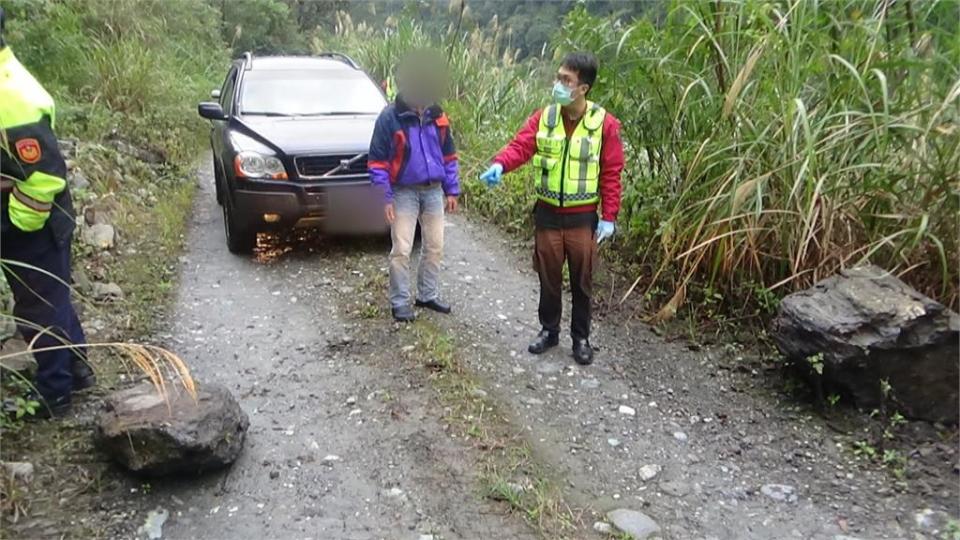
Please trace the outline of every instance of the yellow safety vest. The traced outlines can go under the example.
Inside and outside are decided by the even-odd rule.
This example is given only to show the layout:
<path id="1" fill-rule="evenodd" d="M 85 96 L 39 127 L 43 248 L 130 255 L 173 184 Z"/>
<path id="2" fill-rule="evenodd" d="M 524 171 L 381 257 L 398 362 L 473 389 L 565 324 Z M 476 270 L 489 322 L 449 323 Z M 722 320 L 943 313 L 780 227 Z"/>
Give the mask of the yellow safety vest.
<path id="1" fill-rule="evenodd" d="M 599 201 L 599 175 L 602 132 L 606 112 L 601 106 L 588 101 L 586 112 L 568 140 L 561 118 L 561 107 L 556 104 L 546 107 L 542 112 L 536 137 L 537 150 L 532 162 L 536 171 L 535 188 L 538 199 L 550 205 L 559 207 L 595 204 Z"/>
<path id="2" fill-rule="evenodd" d="M 11 223 L 23 231 L 32 232 L 42 229 L 52 212 L 59 207 L 66 209 L 71 207 L 64 178 L 45 170 L 46 161 L 41 161 L 50 149 L 45 147 L 44 133 L 49 134 L 55 120 L 55 107 L 52 97 L 19 62 L 9 47 L 0 48 L 0 144 L 3 148 L 3 159 L 12 161 L 0 165 L 0 182 L 5 193 L 9 191 L 10 196 L 4 195 L 3 202 Z"/>

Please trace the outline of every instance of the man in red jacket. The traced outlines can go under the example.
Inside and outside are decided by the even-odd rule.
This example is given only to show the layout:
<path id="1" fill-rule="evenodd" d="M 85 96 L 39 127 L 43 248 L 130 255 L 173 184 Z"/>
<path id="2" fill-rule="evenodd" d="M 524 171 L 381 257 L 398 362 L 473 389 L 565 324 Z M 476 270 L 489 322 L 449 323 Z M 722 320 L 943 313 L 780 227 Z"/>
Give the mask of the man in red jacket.
<path id="1" fill-rule="evenodd" d="M 596 58 L 590 53 L 571 53 L 566 56 L 558 70 L 553 90 L 553 104 L 533 114 L 513 139 L 494 159 L 489 169 L 479 177 L 491 186 L 501 183 L 501 176 L 533 160 L 532 178 L 538 198 L 534 211 L 535 229 L 534 264 L 540 279 L 539 317 L 542 330 L 528 349 L 532 354 L 540 354 L 558 344 L 562 309 L 563 263 L 568 263 L 572 292 L 572 319 L 571 330 L 573 357 L 584 366 L 593 362 L 593 351 L 589 342 L 591 316 L 592 274 L 597 262 L 597 245 L 613 234 L 615 221 L 620 208 L 621 180 L 624 158 L 618 120 L 598 105 L 586 99 L 595 82 L 598 66 Z"/>

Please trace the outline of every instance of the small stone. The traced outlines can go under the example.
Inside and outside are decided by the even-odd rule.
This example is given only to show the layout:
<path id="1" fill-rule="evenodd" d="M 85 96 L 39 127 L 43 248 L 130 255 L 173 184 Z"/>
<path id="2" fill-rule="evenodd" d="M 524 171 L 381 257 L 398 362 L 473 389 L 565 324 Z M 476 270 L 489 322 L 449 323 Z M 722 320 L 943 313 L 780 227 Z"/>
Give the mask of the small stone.
<path id="1" fill-rule="evenodd" d="M 2 462 L 2 468 L 6 477 L 24 484 L 28 484 L 33 480 L 34 468 L 31 462 Z"/>
<path id="2" fill-rule="evenodd" d="M 535 398 L 527 397 L 523 397 L 525 398 L 521 398 L 521 402 L 527 405 L 536 406 L 541 405 L 544 403 L 542 400 Z"/>
<path id="3" fill-rule="evenodd" d="M 162 528 L 164 524 L 169 516 L 169 512 L 165 509 L 161 508 L 157 508 L 156 510 L 150 511 L 143 525 L 138 529 L 138 533 L 145 536 L 150 540 L 158 540 L 162 538 Z"/>
<path id="4" fill-rule="evenodd" d="M 613 529 L 612 525 L 606 522 L 598 521 L 593 524 L 593 530 L 601 534 L 613 534 Z"/>
<path id="5" fill-rule="evenodd" d="M 678 441 L 683 442 L 687 440 L 688 438 L 687 434 L 681 431 L 678 431 L 673 433 L 673 437 Z"/>
<path id="6" fill-rule="evenodd" d="M 403 490 L 398 487 L 393 487 L 385 492 L 385 496 L 396 499 L 405 499 L 405 494 Z"/>
<path id="7" fill-rule="evenodd" d="M 13 378 L 21 377 L 29 381 L 32 381 L 37 370 L 37 364 L 32 353 L 27 352 L 28 348 L 28 344 L 21 339 L 14 338 L 3 342 L 0 346 L 0 356 L 4 357 L 0 365 L 2 365 L 2 369 L 0 369 L 0 380 L 6 380 Z"/>
<path id="8" fill-rule="evenodd" d="M 778 484 L 766 484 L 761 487 L 761 492 L 768 497 L 778 502 L 795 502 L 797 498 L 794 487 L 788 485 Z"/>
<path id="9" fill-rule="evenodd" d="M 470 392 L 470 396 L 476 398 L 486 398 L 487 396 L 487 392 L 479 388 L 473 388 Z"/>
<path id="10" fill-rule="evenodd" d="M 349 396 L 346 401 L 346 405 L 351 406 L 357 403 L 357 397 L 355 396 Z"/>
<path id="11" fill-rule="evenodd" d="M 634 540 L 644 540 L 661 531 L 660 527 L 655 521 L 645 514 L 638 511 L 627 509 L 618 509 L 612 511 L 607 514 L 607 519 L 612 522 L 615 527 L 621 531 L 627 534 Z"/>
<path id="12" fill-rule="evenodd" d="M 270 479 L 274 480 L 278 478 L 279 478 L 280 474 L 279 471 L 274 470 L 275 471 L 271 471 L 269 474 Z"/>
<path id="13" fill-rule="evenodd" d="M 661 466 L 654 464 L 648 464 L 640 467 L 639 471 L 639 475 L 642 481 L 648 481 L 654 478 L 659 474 L 661 470 Z"/>
<path id="14" fill-rule="evenodd" d="M 560 364 L 547 362 L 542 363 L 538 364 L 536 369 L 538 373 L 545 374 L 551 374 L 560 372 L 562 370 L 562 366 Z"/>
<path id="15" fill-rule="evenodd" d="M 929 508 L 925 508 L 914 515 L 914 520 L 918 528 L 927 532 L 936 532 L 945 530 L 952 519 L 950 515 L 941 511 L 935 511 Z"/>
<path id="16" fill-rule="evenodd" d="M 91 295 L 95 300 L 102 301 L 110 301 L 121 300 L 125 297 L 123 291 L 116 283 L 106 283 L 96 282 L 92 284 Z"/>
<path id="17" fill-rule="evenodd" d="M 634 416 L 636 413 L 635 409 L 631 407 L 624 405 L 620 405 L 618 410 L 620 414 L 621 414 L 629 416 Z"/>
<path id="18" fill-rule="evenodd" d="M 331 464 L 337 461 L 340 461 L 340 456 L 331 454 L 326 456 L 322 459 L 323 464 L 333 465 Z"/>
<path id="19" fill-rule="evenodd" d="M 666 494 L 674 497 L 681 498 L 689 494 L 690 490 L 690 486 L 682 481 L 667 481 L 660 483 L 660 489 Z"/>
<path id="20" fill-rule="evenodd" d="M 432 534 L 421 534 L 418 540 L 435 540 L 435 536 Z"/>
<path id="21" fill-rule="evenodd" d="M 88 245 L 100 249 L 110 249 L 114 247 L 115 239 L 115 231 L 112 225 L 101 223 L 96 224 L 85 227 L 82 233 L 82 240 Z"/>
<path id="22" fill-rule="evenodd" d="M 86 189 L 90 187 L 90 182 L 81 170 L 76 169 L 67 175 L 67 179 L 72 189 Z"/>
<path id="23" fill-rule="evenodd" d="M 621 441 L 615 438 L 611 438 L 607 439 L 608 444 L 612 447 L 617 447 L 621 445 Z"/>
<path id="24" fill-rule="evenodd" d="M 588 379 L 584 379 L 580 381 L 580 386 L 587 389 L 596 389 L 601 385 L 597 379 L 590 378 Z"/>

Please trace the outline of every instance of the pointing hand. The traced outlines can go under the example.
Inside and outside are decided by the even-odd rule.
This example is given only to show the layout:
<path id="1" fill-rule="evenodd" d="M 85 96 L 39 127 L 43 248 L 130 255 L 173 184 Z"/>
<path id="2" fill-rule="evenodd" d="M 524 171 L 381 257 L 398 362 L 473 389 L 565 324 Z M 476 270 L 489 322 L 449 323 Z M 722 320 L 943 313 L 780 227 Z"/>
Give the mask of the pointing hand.
<path id="1" fill-rule="evenodd" d="M 479 179 L 487 183 L 488 187 L 492 187 L 501 183 L 503 171 L 503 165 L 498 163 L 494 163 L 483 173 L 479 177 Z"/>

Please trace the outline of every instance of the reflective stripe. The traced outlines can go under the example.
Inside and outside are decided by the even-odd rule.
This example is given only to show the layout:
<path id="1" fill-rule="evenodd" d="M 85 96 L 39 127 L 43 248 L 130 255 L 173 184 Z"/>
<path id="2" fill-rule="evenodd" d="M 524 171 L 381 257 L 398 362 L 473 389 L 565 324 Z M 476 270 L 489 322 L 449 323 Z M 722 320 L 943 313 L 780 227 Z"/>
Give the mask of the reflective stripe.
<path id="1" fill-rule="evenodd" d="M 558 119 L 560 107 L 556 105 L 552 105 L 547 108 L 546 115 L 547 115 L 546 122 L 547 127 L 552 130 L 556 128 L 558 124 Z"/>
<path id="2" fill-rule="evenodd" d="M 13 196 L 22 204 L 32 210 L 41 213 L 49 213 L 53 207 L 52 203 L 44 203 L 31 198 L 23 193 L 21 191 L 17 186 L 14 186 L 12 192 Z"/>
<path id="3" fill-rule="evenodd" d="M 578 184 L 577 193 L 582 194 L 586 193 L 588 174 L 590 165 L 588 161 L 590 157 L 590 138 L 582 138 L 580 148 L 577 180 Z"/>

